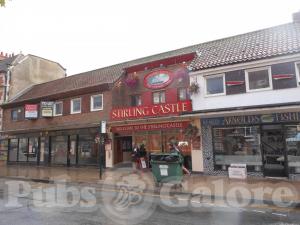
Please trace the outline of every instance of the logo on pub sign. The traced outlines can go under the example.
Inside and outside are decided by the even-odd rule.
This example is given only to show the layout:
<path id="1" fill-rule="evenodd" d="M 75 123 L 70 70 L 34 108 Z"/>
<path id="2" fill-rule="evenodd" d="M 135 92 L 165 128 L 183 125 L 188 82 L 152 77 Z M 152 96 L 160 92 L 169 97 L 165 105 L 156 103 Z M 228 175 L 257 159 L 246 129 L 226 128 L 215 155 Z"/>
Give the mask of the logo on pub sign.
<path id="1" fill-rule="evenodd" d="M 171 83 L 173 78 L 173 74 L 171 71 L 167 70 L 158 70 L 160 71 L 156 71 L 152 72 L 145 76 L 144 81 L 144 86 L 150 89 L 157 89 L 165 87 Z"/>

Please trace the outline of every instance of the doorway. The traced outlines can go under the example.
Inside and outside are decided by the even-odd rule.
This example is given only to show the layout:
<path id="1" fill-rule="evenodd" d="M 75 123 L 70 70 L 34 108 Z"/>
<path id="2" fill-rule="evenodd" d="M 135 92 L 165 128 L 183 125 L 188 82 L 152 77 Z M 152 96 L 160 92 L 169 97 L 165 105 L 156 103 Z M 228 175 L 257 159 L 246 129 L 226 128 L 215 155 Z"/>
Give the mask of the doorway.
<path id="1" fill-rule="evenodd" d="M 261 142 L 263 154 L 264 176 L 271 177 L 287 177 L 287 170 L 285 145 L 284 134 L 284 130 L 282 125 L 263 125 L 261 132 Z"/>
<path id="2" fill-rule="evenodd" d="M 117 164 L 125 162 L 131 162 L 132 144 L 132 137 L 130 136 L 125 136 L 123 137 L 117 137 L 115 138 L 114 159 L 114 164 Z"/>

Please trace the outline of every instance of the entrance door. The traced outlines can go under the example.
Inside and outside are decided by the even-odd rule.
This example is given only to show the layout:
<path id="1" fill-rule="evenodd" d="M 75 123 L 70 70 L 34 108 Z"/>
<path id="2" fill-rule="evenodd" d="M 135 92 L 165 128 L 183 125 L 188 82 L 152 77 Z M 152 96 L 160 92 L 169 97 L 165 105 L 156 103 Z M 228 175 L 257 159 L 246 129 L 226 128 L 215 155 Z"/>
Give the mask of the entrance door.
<path id="1" fill-rule="evenodd" d="M 132 137 L 130 136 L 128 137 L 118 137 L 115 139 L 114 164 L 131 161 L 132 143 Z"/>
<path id="2" fill-rule="evenodd" d="M 286 169 L 286 155 L 285 150 L 284 131 L 282 125 L 263 125 L 262 128 L 262 133 L 261 140 L 263 153 L 264 171 L 264 176 L 275 177 L 285 177 L 287 176 Z"/>

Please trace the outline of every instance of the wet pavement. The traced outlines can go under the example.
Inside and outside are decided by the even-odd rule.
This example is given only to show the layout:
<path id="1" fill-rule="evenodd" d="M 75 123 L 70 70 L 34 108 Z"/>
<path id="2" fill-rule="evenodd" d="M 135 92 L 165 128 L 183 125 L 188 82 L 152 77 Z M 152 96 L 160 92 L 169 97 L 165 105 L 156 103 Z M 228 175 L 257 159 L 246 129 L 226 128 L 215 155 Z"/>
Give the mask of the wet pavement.
<path id="1" fill-rule="evenodd" d="M 118 189 L 109 189 L 102 187 L 95 189 L 89 186 L 65 183 L 49 184 L 33 182 L 28 182 L 0 179 L 0 224 L 15 225 L 42 225 L 46 224 L 57 225 L 115 225 L 122 224 L 163 225 L 186 225 L 199 224 L 208 225 L 212 224 L 217 225 L 237 225 L 264 224 L 285 225 L 300 224 L 300 213 L 299 209 L 286 208 L 254 207 L 232 207 L 217 201 L 207 204 L 196 198 L 192 199 L 188 198 L 184 195 L 159 195 L 152 193 L 135 192 L 127 189 L 123 185 Z M 64 195 L 58 196 L 59 190 L 65 189 L 70 193 L 75 195 L 67 195 L 67 200 L 66 205 L 56 205 L 63 199 Z M 43 190 L 43 198 L 35 193 L 39 190 Z M 14 199 L 18 201 L 18 205 L 15 205 Z M 7 190 L 14 188 L 16 192 Z M 89 190 L 87 196 L 85 190 Z M 48 194 L 46 198 L 45 193 Z"/>

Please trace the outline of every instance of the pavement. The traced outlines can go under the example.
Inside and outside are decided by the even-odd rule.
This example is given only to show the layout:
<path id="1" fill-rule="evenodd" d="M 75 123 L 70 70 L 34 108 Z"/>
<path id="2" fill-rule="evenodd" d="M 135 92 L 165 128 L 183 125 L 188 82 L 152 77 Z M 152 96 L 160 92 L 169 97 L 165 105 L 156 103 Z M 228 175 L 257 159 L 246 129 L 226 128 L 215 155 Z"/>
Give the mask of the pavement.
<path id="1" fill-rule="evenodd" d="M 21 165 L 2 165 L 0 168 L 0 178 L 39 182 L 46 183 L 54 183 L 58 180 L 63 179 L 70 183 L 92 186 L 104 186 L 111 189 L 115 188 L 117 184 L 121 181 L 127 185 L 131 183 L 140 185 L 142 180 L 146 185 L 142 186 L 144 192 L 155 193 L 162 195 L 186 194 L 190 197 L 198 197 L 205 201 L 213 199 L 215 203 L 219 201 L 234 206 L 255 205 L 260 206 L 293 207 L 300 207 L 300 182 L 281 179 L 255 178 L 248 178 L 245 180 L 229 179 L 228 177 L 212 176 L 206 176 L 198 174 L 194 174 L 190 176 L 187 175 L 183 177 L 182 187 L 171 185 L 165 185 L 162 187 L 156 187 L 151 171 L 145 170 L 146 171 L 135 170 L 129 167 L 120 167 L 112 169 L 105 169 L 101 181 L 99 177 L 99 169 L 91 167 L 74 168 L 70 167 L 52 167 Z"/>

